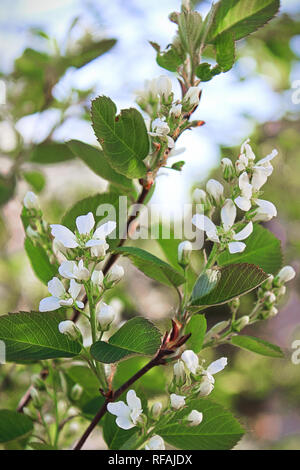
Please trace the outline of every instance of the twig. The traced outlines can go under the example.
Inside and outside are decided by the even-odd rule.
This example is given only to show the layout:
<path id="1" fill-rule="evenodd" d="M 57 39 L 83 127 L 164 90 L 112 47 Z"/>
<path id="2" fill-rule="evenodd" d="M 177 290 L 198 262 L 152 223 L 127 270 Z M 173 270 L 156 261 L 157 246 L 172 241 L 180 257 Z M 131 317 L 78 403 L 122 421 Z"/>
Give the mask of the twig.
<path id="1" fill-rule="evenodd" d="M 26 407 L 29 403 L 31 400 L 31 389 L 33 388 L 32 384 L 27 390 L 21 399 L 19 403 L 17 408 L 17 412 L 23 413 L 24 407 Z M 49 371 L 47 369 L 43 369 L 40 374 L 40 378 L 43 380 L 45 380 L 48 376 L 49 375 Z"/>

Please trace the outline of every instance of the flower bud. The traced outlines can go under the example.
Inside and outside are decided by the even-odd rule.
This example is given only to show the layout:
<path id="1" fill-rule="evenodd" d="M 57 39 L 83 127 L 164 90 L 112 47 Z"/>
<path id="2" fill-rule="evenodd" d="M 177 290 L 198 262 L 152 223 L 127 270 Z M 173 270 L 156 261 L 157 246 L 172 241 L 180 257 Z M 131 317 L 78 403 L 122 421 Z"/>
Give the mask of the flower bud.
<path id="1" fill-rule="evenodd" d="M 182 0 L 182 8 L 183 6 L 186 10 L 190 10 L 190 0 Z"/>
<path id="2" fill-rule="evenodd" d="M 181 116 L 182 110 L 182 105 L 180 104 L 173 104 L 170 110 L 170 115 L 176 118 L 179 118 Z"/>
<path id="3" fill-rule="evenodd" d="M 38 391 L 35 387 L 32 387 L 30 391 L 30 394 L 32 401 L 33 404 L 36 409 L 41 409 L 42 407 L 42 403 L 39 392 Z"/>
<path id="4" fill-rule="evenodd" d="M 104 276 L 102 271 L 100 270 L 94 270 L 91 277 L 91 281 L 93 285 L 98 287 L 102 287 L 103 285 Z"/>
<path id="5" fill-rule="evenodd" d="M 187 241 L 182 241 L 178 246 L 178 262 L 182 267 L 186 267 L 189 264 L 191 253 L 193 249 L 191 242 Z"/>
<path id="6" fill-rule="evenodd" d="M 165 450 L 165 446 L 164 441 L 159 435 L 153 435 L 148 442 L 149 443 L 145 446 L 145 450 L 152 450 L 150 451 L 159 450 Z"/>
<path id="7" fill-rule="evenodd" d="M 286 287 L 287 286 L 284 285 L 280 286 L 280 287 L 277 292 L 277 296 L 278 298 L 284 296 L 286 293 Z"/>
<path id="8" fill-rule="evenodd" d="M 203 418 L 203 413 L 200 412 L 196 410 L 192 410 L 187 417 L 188 422 L 189 420 L 189 425 L 192 426 L 197 426 L 202 422 Z"/>
<path id="9" fill-rule="evenodd" d="M 223 172 L 223 178 L 228 182 L 232 181 L 236 176 L 235 168 L 234 167 L 232 161 L 228 158 L 224 158 L 221 160 L 221 164 Z"/>
<path id="10" fill-rule="evenodd" d="M 107 274 L 104 279 L 104 284 L 106 288 L 110 288 L 112 287 L 120 281 L 124 275 L 124 270 L 122 266 L 118 265 L 114 265 Z"/>
<path id="11" fill-rule="evenodd" d="M 199 104 L 200 100 L 200 92 L 198 88 L 199 87 L 190 87 L 184 97 L 183 102 L 192 108 L 192 109 Z"/>
<path id="12" fill-rule="evenodd" d="M 214 385 L 210 379 L 206 376 L 205 375 L 198 389 L 199 396 L 202 397 L 207 396 L 213 391 L 214 387 Z"/>
<path id="13" fill-rule="evenodd" d="M 193 192 L 192 198 L 194 203 L 201 204 L 206 204 L 207 200 L 207 195 L 205 191 L 199 188 L 196 188 Z"/>
<path id="14" fill-rule="evenodd" d="M 264 297 L 266 302 L 270 304 L 273 304 L 276 300 L 276 296 L 273 292 L 269 291 L 266 292 Z"/>
<path id="15" fill-rule="evenodd" d="M 34 374 L 32 378 L 32 383 L 33 385 L 36 389 L 41 391 L 46 389 L 46 386 L 44 381 L 40 376 L 39 374 Z"/>
<path id="16" fill-rule="evenodd" d="M 268 316 L 270 318 L 274 317 L 278 314 L 278 310 L 277 308 L 273 306 L 269 311 Z"/>
<path id="17" fill-rule="evenodd" d="M 169 98 L 172 92 L 172 83 L 169 77 L 163 75 L 158 78 L 156 83 L 157 93 L 163 98 L 167 101 Z"/>
<path id="18" fill-rule="evenodd" d="M 250 320 L 249 316 L 245 315 L 246 316 L 243 316 L 235 322 L 233 326 L 235 331 L 240 331 L 248 325 Z"/>
<path id="19" fill-rule="evenodd" d="M 206 187 L 206 189 L 209 194 L 215 202 L 216 204 L 220 204 L 222 202 L 223 198 L 224 188 L 222 184 L 217 181 L 213 179 L 211 179 L 207 182 Z"/>
<path id="20" fill-rule="evenodd" d="M 214 337 L 224 330 L 224 329 L 228 327 L 230 323 L 230 321 L 221 321 L 213 326 L 206 334 L 205 337 L 206 340 L 210 339 Z"/>
<path id="21" fill-rule="evenodd" d="M 26 208 L 30 210 L 39 210 L 40 208 L 38 197 L 32 191 L 28 191 L 25 196 L 23 200 L 23 203 Z"/>
<path id="22" fill-rule="evenodd" d="M 176 410 L 178 410 L 185 406 L 185 396 L 181 396 L 174 393 L 173 392 L 170 396 L 171 406 Z"/>
<path id="23" fill-rule="evenodd" d="M 72 387 L 71 392 L 71 396 L 72 400 L 77 401 L 81 398 L 83 392 L 83 388 L 78 384 L 76 384 Z"/>
<path id="24" fill-rule="evenodd" d="M 34 421 L 38 420 L 37 419 L 37 414 L 35 410 L 31 410 L 31 409 L 27 407 L 23 407 L 23 413 L 27 416 Z"/>
<path id="25" fill-rule="evenodd" d="M 181 386 L 186 382 L 186 376 L 184 364 L 183 362 L 179 360 L 179 361 L 176 362 L 173 367 L 174 375 L 174 381 L 176 385 Z"/>
<path id="26" fill-rule="evenodd" d="M 59 323 L 58 328 L 60 333 L 63 334 L 67 335 L 69 339 L 75 341 L 77 340 L 82 341 L 82 336 L 81 332 L 74 322 L 70 320 L 66 320 Z"/>
<path id="27" fill-rule="evenodd" d="M 295 277 L 296 273 L 293 267 L 291 266 L 284 266 L 279 272 L 275 278 L 275 284 L 278 285 L 283 284 L 290 281 L 291 280 Z"/>
<path id="28" fill-rule="evenodd" d="M 272 275 L 271 274 L 261 286 L 261 288 L 266 289 L 264 290 L 268 290 L 272 289 L 273 285 L 274 276 Z"/>
<path id="29" fill-rule="evenodd" d="M 97 316 L 97 320 L 98 320 L 101 331 L 105 331 L 108 330 L 111 324 L 114 320 L 116 315 L 114 309 L 110 306 L 103 302 L 99 305 L 99 309 L 96 314 Z"/>
<path id="30" fill-rule="evenodd" d="M 152 407 L 151 410 L 151 414 L 154 419 L 160 418 L 159 417 L 160 415 L 163 407 L 161 402 L 155 402 Z"/>

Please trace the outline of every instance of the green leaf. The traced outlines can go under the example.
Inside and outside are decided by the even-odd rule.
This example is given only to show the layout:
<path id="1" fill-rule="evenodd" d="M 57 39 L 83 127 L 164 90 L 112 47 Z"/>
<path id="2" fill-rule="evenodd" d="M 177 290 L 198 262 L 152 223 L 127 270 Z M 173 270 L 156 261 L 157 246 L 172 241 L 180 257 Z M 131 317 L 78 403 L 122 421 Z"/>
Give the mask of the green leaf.
<path id="1" fill-rule="evenodd" d="M 64 358 L 73 357 L 79 354 L 81 350 L 81 346 L 78 342 L 69 340 L 66 335 L 61 334 L 58 329 L 58 324 L 65 319 L 65 313 L 61 312 L 21 312 L 12 314 L 0 316 L 0 340 L 4 341 L 6 348 L 6 361 L 13 362 L 35 361 L 56 358 Z"/>
<path id="2" fill-rule="evenodd" d="M 25 250 L 30 261 L 32 268 L 36 275 L 43 283 L 47 285 L 47 284 L 57 273 L 57 266 L 50 263 L 49 258 L 46 252 L 42 246 L 38 244 L 34 244 L 32 240 L 27 237 L 24 243 Z"/>
<path id="3" fill-rule="evenodd" d="M 266 356 L 279 358 L 283 358 L 284 354 L 281 349 L 281 348 L 277 346 L 259 338 L 248 336 L 242 335 L 244 336 L 235 336 L 231 338 L 231 343 L 236 346 L 261 355 Z"/>
<path id="4" fill-rule="evenodd" d="M 183 46 L 184 50 L 193 56 L 195 52 L 199 46 L 201 41 L 202 25 L 202 17 L 198 12 L 194 11 L 190 11 L 188 12 L 182 12 L 178 17 L 178 31 L 182 46 Z"/>
<path id="5" fill-rule="evenodd" d="M 159 51 L 157 54 L 156 60 L 159 66 L 167 70 L 174 72 L 176 72 L 178 68 L 183 62 L 183 58 L 180 56 L 175 48 L 171 46 L 170 48 L 165 51 L 161 52 Z"/>
<path id="6" fill-rule="evenodd" d="M 240 39 L 250 34 L 255 31 L 273 18 L 278 11 L 280 6 L 280 0 L 222 0 L 215 5 L 216 11 L 213 21 L 209 30 L 206 42 L 213 43 L 216 41 L 217 37 L 225 32 L 229 32 L 233 34 L 234 40 Z"/>
<path id="7" fill-rule="evenodd" d="M 191 333 L 191 336 L 186 343 L 187 348 L 192 350 L 196 353 L 199 353 L 202 347 L 207 327 L 206 316 L 198 314 L 200 315 L 194 315 L 189 321 L 185 328 L 185 334 Z"/>
<path id="8" fill-rule="evenodd" d="M 29 172 L 24 172 L 23 175 L 24 178 L 37 193 L 41 192 L 44 189 L 46 182 L 45 176 L 40 172 L 38 171 L 27 171 Z"/>
<path id="9" fill-rule="evenodd" d="M 48 444 L 44 444 L 39 442 L 33 442 L 28 444 L 30 448 L 34 449 L 32 450 L 45 451 L 53 451 L 57 450 L 52 446 Z"/>
<path id="10" fill-rule="evenodd" d="M 109 339 L 108 343 L 101 341 L 94 343 L 91 347 L 91 353 L 96 360 L 105 363 L 113 363 L 132 355 L 154 355 L 160 346 L 161 342 L 161 336 L 159 330 L 147 319 L 140 317 L 128 321 Z"/>
<path id="11" fill-rule="evenodd" d="M 108 159 L 103 151 L 85 143 L 81 142 L 77 140 L 72 140 L 66 143 L 76 157 L 80 158 L 92 171 L 102 178 L 108 181 L 121 188 L 125 191 L 132 191 L 132 181 L 114 170 L 111 166 Z"/>
<path id="12" fill-rule="evenodd" d="M 210 269 L 200 275 L 194 287 L 190 301 L 190 305 L 200 307 L 222 304 L 227 302 L 234 298 L 242 295 L 254 289 L 264 282 L 269 277 L 266 273 L 258 267 L 251 264 L 244 263 L 240 264 L 232 264 L 222 268 L 216 268 Z"/>
<path id="13" fill-rule="evenodd" d="M 272 232 L 258 224 L 256 224 L 252 234 L 247 240 L 245 251 L 241 253 L 231 254 L 224 252 L 218 257 L 218 264 L 221 266 L 225 266 L 229 264 L 242 263 L 248 263 L 257 265 L 267 273 L 270 274 L 276 274 L 280 269 L 282 265 L 282 256 L 280 242 Z"/>
<path id="14" fill-rule="evenodd" d="M 137 110 L 133 108 L 122 110 L 120 115 L 116 116 L 117 109 L 115 104 L 109 97 L 101 96 L 92 101 L 92 114 L 93 128 L 98 140 L 106 155 L 112 167 L 118 172 L 130 178 L 140 178 L 146 175 L 146 168 L 143 162 L 149 151 L 149 140 L 144 120 L 142 116 Z"/>
<path id="15" fill-rule="evenodd" d="M 134 265 L 146 275 L 151 278 L 159 282 L 169 286 L 178 286 L 184 283 L 185 279 L 183 275 L 178 271 L 174 268 L 165 262 L 148 252 L 142 249 L 135 247 L 120 247 L 114 251 L 128 257 L 132 261 Z"/>
<path id="16" fill-rule="evenodd" d="M 225 450 L 233 448 L 241 438 L 244 432 L 242 428 L 232 414 L 219 405 L 207 399 L 193 399 L 187 406 L 175 413 L 167 425 L 157 426 L 156 433 L 171 445 L 183 450 Z M 193 409 L 203 413 L 203 420 L 201 424 L 197 426 L 189 426 L 184 423 L 184 419 Z"/>
<path id="17" fill-rule="evenodd" d="M 0 206 L 5 204 L 7 202 L 13 197 L 15 189 L 16 183 L 15 179 L 14 177 L 10 178 L 6 178 L 0 174 Z"/>
<path id="18" fill-rule="evenodd" d="M 116 372 L 113 379 L 113 385 L 115 389 L 119 388 L 125 382 L 143 367 L 144 367 L 149 360 L 149 358 L 135 356 L 135 357 L 130 358 L 123 361 L 118 364 Z M 153 368 L 135 382 L 135 389 L 141 388 L 147 392 L 156 393 L 160 394 L 163 389 L 164 391 L 166 384 L 166 375 L 162 372 L 160 368 Z"/>
<path id="19" fill-rule="evenodd" d="M 54 142 L 44 142 L 34 147 L 34 148 L 30 156 L 30 161 L 41 164 L 54 164 L 70 160 L 75 158 L 74 154 L 64 143 Z"/>
<path id="20" fill-rule="evenodd" d="M 23 414 L 10 410 L 2 409 L 0 412 L 0 443 L 5 443 L 16 440 L 23 439 L 29 436 L 33 430 L 33 423 L 30 418 Z"/>
<path id="21" fill-rule="evenodd" d="M 76 227 L 76 219 L 78 216 L 87 214 L 88 212 L 92 212 L 94 216 L 96 222 L 95 227 L 101 222 L 105 222 L 111 220 L 116 221 L 117 225 L 117 231 L 119 226 L 119 195 L 116 193 L 102 193 L 94 196 L 88 197 L 84 199 L 77 202 L 63 217 L 61 223 L 67 227 L 71 230 L 74 231 Z M 119 242 L 119 240 L 116 235 L 115 231 L 106 238 L 109 244 L 111 249 L 117 246 Z M 98 209 L 101 205 L 109 205 L 115 208 L 115 211 L 105 213 L 105 214 L 100 216 Z"/>
<path id="22" fill-rule="evenodd" d="M 62 58 L 65 67 L 70 67 L 72 66 L 78 68 L 82 67 L 88 63 L 102 55 L 110 50 L 117 43 L 116 39 L 104 39 L 97 42 L 93 42 L 89 43 L 82 48 L 79 53 L 73 55 L 69 55 Z"/>
<path id="23" fill-rule="evenodd" d="M 235 61 L 235 44 L 232 32 L 225 32 L 217 37 L 216 44 L 216 59 L 218 64 L 221 68 L 223 72 L 229 71 L 232 67 Z"/>
<path id="24" fill-rule="evenodd" d="M 196 70 L 196 74 L 200 80 L 204 82 L 209 81 L 216 75 L 220 73 L 221 73 L 222 70 L 219 65 L 217 65 L 213 67 L 208 63 L 204 62 L 197 66 Z"/>

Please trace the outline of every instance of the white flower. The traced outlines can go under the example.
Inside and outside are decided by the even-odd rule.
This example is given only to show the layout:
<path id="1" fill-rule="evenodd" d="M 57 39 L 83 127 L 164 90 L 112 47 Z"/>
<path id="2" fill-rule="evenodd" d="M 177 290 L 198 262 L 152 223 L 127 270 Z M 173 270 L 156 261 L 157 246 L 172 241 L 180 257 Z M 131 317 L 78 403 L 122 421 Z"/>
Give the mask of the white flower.
<path id="1" fill-rule="evenodd" d="M 241 193 L 241 195 L 236 198 L 234 202 L 236 203 L 236 204 L 241 210 L 246 211 L 250 210 L 251 206 L 251 202 L 252 192 L 253 189 L 251 184 L 250 183 L 248 175 L 245 171 L 239 177 L 239 186 Z"/>
<path id="2" fill-rule="evenodd" d="M 192 198 L 195 203 L 201 204 L 205 204 L 207 200 L 207 195 L 205 191 L 199 188 L 196 188 L 193 192 Z"/>
<path id="3" fill-rule="evenodd" d="M 185 396 L 181 396 L 174 393 L 173 392 L 170 396 L 171 405 L 174 409 L 178 410 L 185 406 Z"/>
<path id="4" fill-rule="evenodd" d="M 27 209 L 32 210 L 30 209 L 39 210 L 40 207 L 38 197 L 32 191 L 28 191 L 25 196 L 23 200 L 24 205 Z"/>
<path id="5" fill-rule="evenodd" d="M 182 385 L 184 384 L 186 380 L 186 376 L 185 372 L 184 363 L 181 361 L 177 361 L 174 365 L 173 367 L 175 383 L 178 385 Z"/>
<path id="6" fill-rule="evenodd" d="M 190 87 L 186 94 L 185 94 L 183 102 L 187 103 L 193 107 L 197 106 L 199 104 L 200 98 L 200 92 L 198 88 L 196 87 Z"/>
<path id="7" fill-rule="evenodd" d="M 250 141 L 249 137 L 242 145 L 241 148 L 241 154 L 245 154 L 246 158 L 249 160 L 255 160 L 255 155 L 249 143 Z"/>
<path id="8" fill-rule="evenodd" d="M 173 104 L 170 110 L 170 115 L 174 116 L 176 118 L 180 117 L 180 116 L 182 112 L 182 106 L 179 102 L 179 104 Z"/>
<path id="9" fill-rule="evenodd" d="M 107 245 L 105 239 L 108 235 L 114 231 L 116 227 L 116 223 L 112 221 L 107 222 L 96 229 L 94 233 L 92 233 L 95 223 L 93 214 L 90 211 L 87 215 L 76 217 L 76 226 L 79 233 L 75 235 L 71 230 L 64 226 L 59 224 L 51 224 L 52 234 L 65 248 L 76 248 L 80 246 L 82 248 L 90 248 L 95 251 L 97 246 L 97 248 L 101 247 L 101 251 L 107 249 Z"/>
<path id="10" fill-rule="evenodd" d="M 167 101 L 172 92 L 172 83 L 169 77 L 162 75 L 157 79 L 156 84 L 157 93 Z"/>
<path id="11" fill-rule="evenodd" d="M 170 129 L 167 123 L 161 119 L 160 118 L 156 118 L 152 123 L 152 132 L 147 133 L 151 136 L 164 137 L 167 139 L 168 145 L 169 148 L 173 148 L 175 145 L 174 141 L 168 134 L 170 133 Z"/>
<path id="12" fill-rule="evenodd" d="M 104 276 L 102 271 L 100 270 L 94 270 L 91 277 L 91 281 L 95 286 L 102 287 L 103 285 Z"/>
<path id="13" fill-rule="evenodd" d="M 151 414 L 154 419 L 156 419 L 160 416 L 163 406 L 161 402 L 155 402 L 152 407 L 151 410 Z"/>
<path id="14" fill-rule="evenodd" d="M 270 220 L 277 215 L 277 210 L 274 204 L 269 201 L 258 199 L 256 199 L 255 202 L 257 204 L 258 208 L 256 209 L 255 214 L 253 218 L 253 222 L 258 221 L 268 221 Z"/>
<path id="15" fill-rule="evenodd" d="M 204 376 L 198 389 L 200 396 L 207 396 L 213 391 L 214 387 L 215 380 L 213 376 L 217 373 L 221 371 L 226 367 L 227 363 L 227 357 L 223 357 L 211 363 L 207 369 L 202 372 Z"/>
<path id="16" fill-rule="evenodd" d="M 78 339 L 81 335 L 80 331 L 73 321 L 69 320 L 66 320 L 59 323 L 58 328 L 60 333 L 66 335 L 71 339 L 74 340 Z"/>
<path id="17" fill-rule="evenodd" d="M 88 269 L 84 266 L 83 260 L 80 260 L 78 264 L 74 261 L 70 261 L 69 260 L 62 262 L 59 268 L 59 272 L 61 276 L 67 279 L 74 279 L 82 281 L 87 281 L 90 277 L 90 273 Z"/>
<path id="18" fill-rule="evenodd" d="M 189 263 L 190 256 L 193 249 L 192 243 L 188 241 L 184 241 L 178 244 L 178 260 L 179 264 L 181 264 L 185 266 Z"/>
<path id="19" fill-rule="evenodd" d="M 181 358 L 184 362 L 189 371 L 196 375 L 197 371 L 197 370 L 199 366 L 199 360 L 197 355 L 191 350 L 187 350 L 182 353 Z"/>
<path id="20" fill-rule="evenodd" d="M 146 80 L 145 82 L 144 89 L 142 90 L 138 90 L 135 92 L 137 96 L 137 102 L 142 104 L 144 102 L 154 98 L 157 96 L 157 82 L 156 78 L 151 80 Z"/>
<path id="21" fill-rule="evenodd" d="M 107 410 L 113 415 L 117 416 L 116 423 L 120 428 L 127 430 L 133 428 L 138 422 L 143 410 L 142 411 L 141 401 L 136 395 L 135 390 L 128 390 L 126 397 L 127 405 L 122 401 L 117 402 L 113 403 L 108 403 Z"/>
<path id="22" fill-rule="evenodd" d="M 281 284 L 288 282 L 294 278 L 296 274 L 296 273 L 293 267 L 288 265 L 286 266 L 284 266 L 279 272 L 275 279 Z"/>
<path id="23" fill-rule="evenodd" d="M 80 293 L 81 289 L 81 285 L 76 283 L 75 279 L 71 279 L 69 289 L 67 293 L 61 281 L 56 277 L 48 282 L 48 290 L 52 297 L 47 297 L 41 300 L 39 307 L 39 311 L 43 312 L 56 310 L 63 306 L 71 306 L 75 303 L 79 308 L 84 308 L 83 302 L 76 300 Z"/>
<path id="24" fill-rule="evenodd" d="M 223 370 L 226 366 L 228 362 L 227 358 L 225 357 L 223 357 L 211 363 L 207 369 L 206 368 L 206 373 L 210 375 L 214 375 L 219 372 Z"/>
<path id="25" fill-rule="evenodd" d="M 148 443 L 145 447 L 146 450 L 165 450 L 165 446 L 164 441 L 159 435 L 155 435 L 151 437 Z"/>
<path id="26" fill-rule="evenodd" d="M 248 166 L 248 159 L 244 154 L 240 154 L 240 155 L 237 160 L 235 164 L 237 172 L 240 173 L 244 171 L 245 171 Z"/>
<path id="27" fill-rule="evenodd" d="M 223 198 L 224 189 L 223 185 L 216 180 L 212 179 L 211 179 L 207 181 L 206 187 L 207 193 L 212 197 L 217 204 L 221 202 Z"/>
<path id="28" fill-rule="evenodd" d="M 104 280 L 106 286 L 109 287 L 110 287 L 120 281 L 124 275 L 124 270 L 122 266 L 115 264 L 110 270 L 106 276 Z"/>
<path id="29" fill-rule="evenodd" d="M 218 231 L 215 225 L 207 216 L 200 214 L 195 214 L 192 219 L 192 223 L 199 229 L 205 231 L 208 239 L 216 243 L 220 243 L 220 238 L 225 235 L 228 245 L 229 252 L 232 254 L 234 253 L 243 252 L 246 246 L 246 245 L 240 241 L 243 240 L 250 236 L 253 230 L 253 223 L 249 222 L 240 232 L 236 233 L 232 229 L 236 216 L 236 207 L 231 199 L 226 199 L 221 211 L 221 219 L 224 232 L 222 235 L 222 231 Z M 228 242 L 228 235 L 230 235 L 232 240 Z"/>
<path id="30" fill-rule="evenodd" d="M 101 329 L 102 330 L 106 330 L 109 326 L 114 320 L 116 315 L 114 310 L 112 306 L 105 304 L 107 303 L 102 302 L 98 307 L 96 314 L 97 315 L 97 319 L 100 325 Z"/>
<path id="31" fill-rule="evenodd" d="M 187 419 L 189 422 L 190 426 L 197 426 L 202 422 L 203 418 L 203 413 L 200 412 L 196 410 L 192 410 L 189 414 L 187 418 Z"/>
<path id="32" fill-rule="evenodd" d="M 205 376 L 204 376 L 198 389 L 199 395 L 200 396 L 202 397 L 207 396 L 213 391 L 214 387 L 214 382 L 211 381 L 209 377 Z"/>

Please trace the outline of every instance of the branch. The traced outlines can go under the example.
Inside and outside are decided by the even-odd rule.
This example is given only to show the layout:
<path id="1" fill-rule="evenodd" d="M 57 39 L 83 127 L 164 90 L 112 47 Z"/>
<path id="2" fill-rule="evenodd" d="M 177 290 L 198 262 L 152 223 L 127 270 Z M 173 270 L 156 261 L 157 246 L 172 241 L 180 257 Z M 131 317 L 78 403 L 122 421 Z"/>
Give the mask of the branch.
<path id="1" fill-rule="evenodd" d="M 23 413 L 24 409 L 29 403 L 31 400 L 31 389 L 34 387 L 31 384 L 21 399 L 19 403 L 17 408 L 17 412 Z M 47 369 L 43 369 L 40 373 L 40 378 L 43 380 L 45 380 L 48 376 L 49 373 Z"/>

